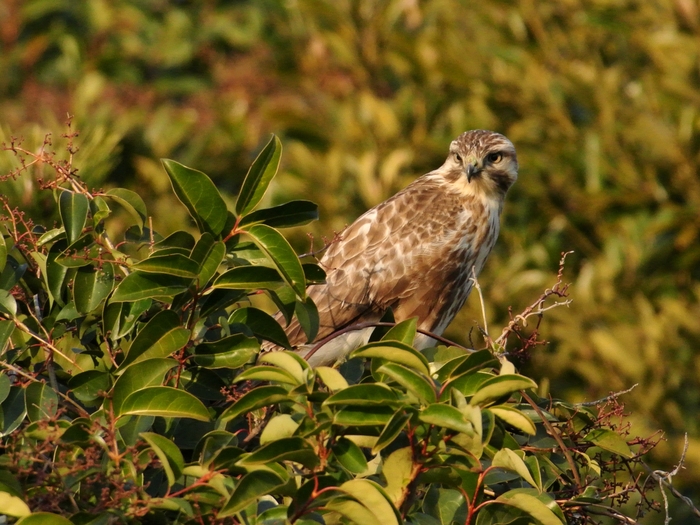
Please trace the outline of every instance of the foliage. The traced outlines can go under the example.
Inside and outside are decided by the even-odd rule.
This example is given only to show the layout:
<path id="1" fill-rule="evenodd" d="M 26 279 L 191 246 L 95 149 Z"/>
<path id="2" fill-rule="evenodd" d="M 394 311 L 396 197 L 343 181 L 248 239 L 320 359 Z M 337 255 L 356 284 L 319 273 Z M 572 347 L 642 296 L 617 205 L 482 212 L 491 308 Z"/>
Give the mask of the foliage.
<path id="1" fill-rule="evenodd" d="M 43 163 L 54 175 L 41 181 L 43 191 L 54 196 L 59 219 L 53 228 L 37 224 L 3 200 L 0 289 L 0 419 L 3 453 L 0 457 L 0 500 L 3 512 L 22 524 L 91 523 L 327 523 L 388 524 L 593 523 L 599 514 L 627 522 L 618 507 L 636 496 L 640 514 L 654 506 L 638 473 L 641 459 L 655 443 L 630 437 L 621 407 L 613 396 L 596 408 L 538 396 L 536 382 L 518 373 L 503 351 L 509 335 L 521 336 L 514 353 L 526 354 L 538 342 L 536 329 L 526 338 L 525 321 L 552 308 L 551 299 L 567 295 L 560 268 L 559 281 L 485 348 L 476 352 L 453 344 L 419 352 L 411 346 L 416 334 L 416 319 L 379 325 L 370 344 L 355 350 L 340 368 L 312 368 L 291 350 L 258 355 L 262 338 L 289 347 L 278 321 L 256 306 L 260 294 L 270 297 L 286 320 L 296 314 L 311 340 L 319 320 L 305 288 L 324 277 L 317 263 L 301 261 L 278 229 L 305 224 L 317 216 L 315 206 L 304 200 L 266 208 L 260 205 L 280 162 L 281 142 L 273 136 L 249 169 L 232 212 L 207 175 L 171 160 L 162 161 L 173 190 L 197 226 L 196 236 L 181 229 L 164 238 L 155 229 L 140 195 L 127 189 L 90 190 L 78 176 L 73 163 L 75 132 L 65 134 L 71 161 L 56 162 L 48 142 L 38 155 L 15 141 L 6 147 L 21 163 L 11 176 L 20 179 Z M 118 207 L 126 211 L 130 223 L 117 234 L 109 233 Z"/>

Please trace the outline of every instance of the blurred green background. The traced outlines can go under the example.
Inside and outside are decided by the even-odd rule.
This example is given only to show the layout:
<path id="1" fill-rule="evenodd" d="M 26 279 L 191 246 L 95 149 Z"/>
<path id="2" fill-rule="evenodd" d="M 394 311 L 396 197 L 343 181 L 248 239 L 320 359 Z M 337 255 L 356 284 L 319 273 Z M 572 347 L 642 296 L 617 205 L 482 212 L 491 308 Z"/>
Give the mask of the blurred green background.
<path id="1" fill-rule="evenodd" d="M 698 0 L 472 0 L 231 0 L 227 1 L 105 0 L 3 0 L 0 4 L 0 141 L 22 136 L 26 148 L 36 151 L 49 131 L 61 157 L 66 115 L 73 115 L 80 149 L 75 162 L 81 176 L 96 189 L 120 186 L 136 189 L 146 200 L 156 228 L 164 234 L 189 224 L 184 208 L 176 202 L 158 158 L 172 158 L 208 173 L 229 199 L 235 194 L 253 157 L 274 131 L 284 141 L 283 168 L 268 198 L 271 203 L 302 197 L 320 203 L 321 221 L 311 226 L 317 245 L 367 209 L 443 162 L 450 141 L 465 129 L 486 128 L 505 133 L 516 145 L 521 166 L 520 180 L 509 195 L 498 245 L 481 277 L 489 324 L 496 336 L 508 318 L 508 306 L 519 312 L 555 281 L 560 252 L 571 250 L 564 277 L 571 283 L 572 306 L 548 312 L 541 327 L 549 345 L 537 348 L 523 370 L 560 397 L 588 401 L 639 384 L 624 400 L 633 423 L 632 434 L 646 436 L 662 429 L 665 438 L 654 451 L 654 467 L 671 470 L 680 458 L 684 431 L 691 437 L 686 466 L 674 481 L 684 493 L 700 501 L 700 176 L 700 4 Z M 0 182 L 0 191 L 39 220 L 53 215 L 50 195 L 36 193 L 41 166 L 19 179 Z M 475 294 L 449 330 L 448 335 L 463 342 L 482 316 Z M 8 151 L 0 155 L 0 168 L 4 174 L 19 164 Z M 298 250 L 308 250 L 307 228 L 292 233 Z M 675 502 L 673 514 L 681 523 L 691 514 Z"/>

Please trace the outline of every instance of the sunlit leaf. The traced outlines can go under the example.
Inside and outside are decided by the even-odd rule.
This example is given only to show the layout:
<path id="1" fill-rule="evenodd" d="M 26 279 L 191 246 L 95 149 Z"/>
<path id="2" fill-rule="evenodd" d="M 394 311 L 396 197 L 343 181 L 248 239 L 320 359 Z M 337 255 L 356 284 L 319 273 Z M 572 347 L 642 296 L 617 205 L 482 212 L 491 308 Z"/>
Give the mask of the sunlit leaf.
<path id="1" fill-rule="evenodd" d="M 162 386 L 150 386 L 137 391 L 128 396 L 124 401 L 121 408 L 122 415 L 137 415 L 190 418 L 202 421 L 209 421 L 210 417 L 206 408 L 198 398 L 187 392 L 175 388 Z"/>
<path id="2" fill-rule="evenodd" d="M 259 154 L 251 166 L 245 178 L 238 197 L 235 208 L 236 215 L 245 215 L 252 211 L 259 203 L 262 199 L 271 181 L 277 172 L 282 150 L 282 145 L 278 137 L 273 135 L 268 143 Z"/>
<path id="3" fill-rule="evenodd" d="M 89 206 L 88 199 L 84 194 L 67 191 L 61 191 L 59 198 L 59 212 L 66 234 L 69 245 L 73 244 L 81 235 L 86 222 Z"/>

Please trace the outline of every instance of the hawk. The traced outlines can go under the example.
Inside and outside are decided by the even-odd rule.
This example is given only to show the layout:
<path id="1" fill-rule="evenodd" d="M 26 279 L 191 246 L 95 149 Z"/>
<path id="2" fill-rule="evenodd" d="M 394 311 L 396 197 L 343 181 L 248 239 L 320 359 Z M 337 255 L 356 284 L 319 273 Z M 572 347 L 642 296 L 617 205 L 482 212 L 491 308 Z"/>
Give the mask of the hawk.
<path id="1" fill-rule="evenodd" d="M 500 217 L 506 193 L 517 178 L 518 164 L 514 145 L 502 134 L 484 130 L 473 130 L 461 134 L 450 144 L 449 153 L 443 165 L 417 179 L 403 190 L 365 213 L 341 233 L 338 240 L 330 245 L 319 263 L 327 275 L 325 284 L 310 287 L 308 293 L 318 308 L 320 327 L 316 340 L 321 340 L 336 331 L 362 323 L 378 321 L 387 309 L 392 308 L 396 321 L 417 317 L 418 328 L 441 335 L 465 302 L 472 288 L 472 277 L 479 274 L 498 237 Z M 346 332 L 328 342 L 307 359 L 312 366 L 331 365 L 345 357 L 350 351 L 367 342 L 372 328 Z M 302 356 L 313 348 L 313 343 L 307 344 L 306 337 L 297 320 L 293 319 L 285 330 L 291 343 Z M 418 334 L 415 346 L 424 349 L 435 342 L 430 337 Z M 275 348 L 271 343 L 265 343 L 263 351 Z"/>

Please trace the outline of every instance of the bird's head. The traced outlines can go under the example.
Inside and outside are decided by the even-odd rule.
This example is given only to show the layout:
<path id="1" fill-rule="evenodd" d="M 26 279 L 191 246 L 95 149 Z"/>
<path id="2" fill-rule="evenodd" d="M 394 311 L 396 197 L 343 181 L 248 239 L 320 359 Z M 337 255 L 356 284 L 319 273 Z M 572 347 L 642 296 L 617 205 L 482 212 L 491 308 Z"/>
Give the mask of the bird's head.
<path id="1" fill-rule="evenodd" d="M 518 165 L 515 149 L 512 143 L 504 136 L 495 132 L 484 130 L 472 130 L 462 134 L 451 143 L 449 155 L 441 170 L 446 178 L 452 182 L 459 184 L 466 193 L 482 193 L 502 198 L 508 190 L 517 179 Z"/>

